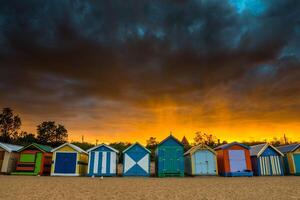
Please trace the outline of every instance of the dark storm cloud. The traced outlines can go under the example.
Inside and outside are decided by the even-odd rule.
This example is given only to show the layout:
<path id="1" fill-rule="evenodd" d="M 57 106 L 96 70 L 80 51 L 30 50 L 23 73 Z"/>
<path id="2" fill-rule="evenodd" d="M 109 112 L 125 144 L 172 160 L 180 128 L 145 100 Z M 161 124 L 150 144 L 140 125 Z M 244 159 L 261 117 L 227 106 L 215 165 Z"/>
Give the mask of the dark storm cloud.
<path id="1" fill-rule="evenodd" d="M 201 101 L 210 101 L 205 99 L 210 91 L 224 92 L 224 96 L 232 101 L 232 110 L 247 110 L 243 104 L 235 104 L 235 98 L 242 101 L 255 100 L 259 105 L 270 99 L 275 106 L 281 105 L 293 111 L 296 105 L 299 105 L 300 47 L 300 2 L 296 0 L 280 1 L 282 0 L 262 1 L 264 9 L 250 7 L 241 11 L 230 1 L 203 0 L 185 1 L 17 1 L 9 0 L 0 2 L 0 74 L 1 104 L 8 104 L 13 102 L 23 108 L 34 106 L 37 113 L 41 106 L 47 105 L 46 110 L 61 109 L 62 113 L 69 105 L 76 105 L 80 108 L 105 105 L 104 101 L 123 102 L 128 105 L 142 104 L 149 99 L 158 101 L 166 96 L 185 105 L 194 104 Z M 252 10 L 263 10 L 258 13 Z"/>

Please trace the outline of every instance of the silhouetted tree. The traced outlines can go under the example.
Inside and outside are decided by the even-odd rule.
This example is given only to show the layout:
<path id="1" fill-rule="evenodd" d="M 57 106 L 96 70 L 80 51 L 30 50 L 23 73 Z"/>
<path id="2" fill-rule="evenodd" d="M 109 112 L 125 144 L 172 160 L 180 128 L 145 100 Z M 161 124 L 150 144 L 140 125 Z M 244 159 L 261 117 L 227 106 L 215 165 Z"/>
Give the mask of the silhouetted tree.
<path id="1" fill-rule="evenodd" d="M 126 142 L 116 142 L 108 144 L 115 149 L 119 151 L 119 163 L 122 163 L 123 159 L 123 154 L 122 152 L 131 145 L 133 144 Z"/>
<path id="2" fill-rule="evenodd" d="M 77 141 L 71 143 L 79 147 L 84 150 L 87 150 L 95 146 L 95 145 L 92 144 L 87 142 L 75 142 Z"/>
<path id="3" fill-rule="evenodd" d="M 157 147 L 158 143 L 159 142 L 157 142 L 155 137 L 151 137 L 147 140 L 146 141 L 146 148 L 150 150 L 151 152 L 150 157 L 151 161 L 154 161 L 155 159 L 155 151 Z"/>
<path id="4" fill-rule="evenodd" d="M 0 141 L 10 143 L 8 142 L 12 142 L 13 138 L 17 133 L 21 126 L 21 120 L 19 116 L 13 114 L 13 110 L 10 108 L 3 108 L 2 112 L 0 115 Z"/>
<path id="5" fill-rule="evenodd" d="M 191 146 L 188 141 L 186 137 L 184 136 L 182 139 L 181 143 L 184 145 L 184 152 L 188 151 L 191 147 Z"/>
<path id="6" fill-rule="evenodd" d="M 25 132 L 22 131 L 20 134 L 19 133 L 16 139 L 15 137 L 14 143 L 16 144 L 25 146 L 35 142 L 37 142 L 37 140 L 34 134 Z"/>
<path id="7" fill-rule="evenodd" d="M 212 147 L 216 147 L 218 143 L 218 139 L 214 135 L 200 132 L 196 132 L 195 134 L 194 141 L 195 145 L 202 144 L 206 144 L 208 146 Z"/>
<path id="8" fill-rule="evenodd" d="M 57 126 L 54 121 L 45 121 L 47 122 L 42 122 L 41 124 L 37 126 L 37 139 L 40 144 L 43 144 L 53 146 L 58 146 L 66 142 L 67 140 L 68 135 L 67 131 L 64 126 L 59 124 Z"/>

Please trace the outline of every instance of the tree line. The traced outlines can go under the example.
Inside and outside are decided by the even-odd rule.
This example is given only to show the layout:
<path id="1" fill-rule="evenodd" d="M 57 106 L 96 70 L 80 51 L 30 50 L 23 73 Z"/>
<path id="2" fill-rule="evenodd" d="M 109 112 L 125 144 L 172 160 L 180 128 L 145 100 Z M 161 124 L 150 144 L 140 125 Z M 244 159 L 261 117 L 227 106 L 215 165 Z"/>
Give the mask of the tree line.
<path id="1" fill-rule="evenodd" d="M 52 147 L 56 147 L 68 141 L 68 132 L 64 125 L 58 124 L 54 121 L 45 121 L 37 125 L 36 134 L 26 132 L 21 130 L 22 123 L 21 119 L 18 115 L 14 114 L 12 108 L 3 108 L 0 114 L 0 142 L 16 144 L 25 146 L 34 142 L 41 144 L 47 145 Z M 212 148 L 214 148 L 220 145 L 228 143 L 226 140 L 222 141 L 212 134 L 198 131 L 200 132 L 196 132 L 192 142 L 191 142 L 184 136 L 181 141 L 184 146 L 184 150 L 186 151 L 192 147 L 201 144 L 205 144 Z M 146 148 L 151 151 L 151 160 L 154 160 L 155 156 L 155 150 L 159 142 L 155 137 L 150 137 L 146 142 Z M 285 135 L 281 138 L 274 138 L 268 142 L 276 146 L 293 143 L 293 141 L 289 140 Z M 132 144 L 128 142 L 114 142 L 109 144 L 112 147 L 116 149 L 121 152 L 127 148 Z M 83 141 L 79 142 L 71 142 L 74 144 L 85 150 L 86 150 L 98 144 L 87 143 Z M 249 146 L 267 142 L 265 139 L 261 141 L 243 141 L 241 142 Z M 122 154 L 120 154 L 119 160 L 122 161 Z"/>

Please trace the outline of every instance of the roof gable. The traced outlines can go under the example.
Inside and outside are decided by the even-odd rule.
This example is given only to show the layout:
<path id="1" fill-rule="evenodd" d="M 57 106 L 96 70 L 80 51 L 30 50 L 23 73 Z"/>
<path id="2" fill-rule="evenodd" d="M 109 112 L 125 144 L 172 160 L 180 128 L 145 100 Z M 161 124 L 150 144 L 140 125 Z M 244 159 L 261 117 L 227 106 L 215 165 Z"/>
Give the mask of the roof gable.
<path id="1" fill-rule="evenodd" d="M 193 154 L 198 151 L 201 150 L 208 150 L 214 154 L 216 154 L 216 153 L 213 149 L 208 146 L 204 144 L 200 144 L 196 146 L 195 146 L 190 149 L 185 153 L 183 154 L 186 155 Z"/>
<path id="2" fill-rule="evenodd" d="M 291 145 L 286 145 L 277 147 L 277 149 L 283 153 L 292 152 L 296 151 L 299 147 L 300 149 L 300 144 L 289 144 Z"/>
<path id="3" fill-rule="evenodd" d="M 52 152 L 58 151 L 60 149 L 66 146 L 70 147 L 71 148 L 79 153 L 83 153 L 87 154 L 88 153 L 79 147 L 73 144 L 69 143 L 65 143 L 56 148 L 51 151 Z"/>
<path id="4" fill-rule="evenodd" d="M 250 150 L 250 147 L 241 143 L 236 142 L 232 142 L 232 143 L 225 144 L 215 148 L 214 150 L 227 149 L 233 146 L 237 145 L 249 150 Z"/>
<path id="5" fill-rule="evenodd" d="M 142 145 L 139 143 L 137 142 L 133 144 L 124 150 L 123 153 L 125 153 L 132 148 L 137 145 L 145 150 L 149 153 L 151 153 L 151 151 L 146 148 Z"/>
<path id="6" fill-rule="evenodd" d="M 31 144 L 26 146 L 18 150 L 18 152 L 22 151 L 31 147 L 34 147 L 38 149 L 43 152 L 48 153 L 50 153 L 52 149 L 52 147 L 46 145 L 36 144 L 38 143 L 33 143 Z"/>
<path id="7" fill-rule="evenodd" d="M 179 140 L 172 135 L 169 135 L 169 136 L 159 143 L 158 146 L 164 145 L 165 144 L 171 141 L 172 141 L 181 146 L 184 146 Z"/>
<path id="8" fill-rule="evenodd" d="M 272 145 L 267 143 L 264 144 L 262 144 L 251 146 L 250 149 L 250 156 L 257 156 L 257 157 L 261 156 L 264 152 L 265 151 L 269 148 L 273 149 L 274 151 L 282 156 L 284 155 L 276 148 Z"/>
<path id="9" fill-rule="evenodd" d="M 87 150 L 87 152 L 94 151 L 95 151 L 100 148 L 103 147 L 107 148 L 114 152 L 119 153 L 119 151 L 111 147 L 110 146 L 103 143 L 103 144 L 98 145 Z"/>
<path id="10" fill-rule="evenodd" d="M 23 146 L 16 145 L 5 143 L 0 142 L 0 147 L 9 152 L 12 152 L 17 151 L 23 148 Z"/>

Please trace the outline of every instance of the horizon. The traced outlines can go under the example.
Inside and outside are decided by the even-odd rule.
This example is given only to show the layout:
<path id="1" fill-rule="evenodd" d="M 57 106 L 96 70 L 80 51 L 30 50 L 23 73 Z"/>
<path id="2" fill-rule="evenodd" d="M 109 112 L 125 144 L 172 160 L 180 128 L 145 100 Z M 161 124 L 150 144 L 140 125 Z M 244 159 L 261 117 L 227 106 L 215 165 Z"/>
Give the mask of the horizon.
<path id="1" fill-rule="evenodd" d="M 36 126 L 44 121 L 54 121 L 65 126 L 68 131 L 70 141 L 81 141 L 82 134 L 88 143 L 107 143 L 123 141 L 145 143 L 148 138 L 152 136 L 161 141 L 171 133 L 180 140 L 184 135 L 191 142 L 196 131 L 208 133 L 228 142 L 237 141 L 271 140 L 275 137 L 279 139 L 285 134 L 291 141 L 300 141 L 300 21 L 300 1 L 262 0 L 226 0 L 221 2 L 217 0 L 206 1 L 202 0 L 176 1 L 129 1 L 125 3 L 121 1 L 89 1 L 80 2 L 52 0 L 54 1 L 0 1 L 0 107 L 11 107 L 22 119 L 21 130 L 36 134 Z"/>

